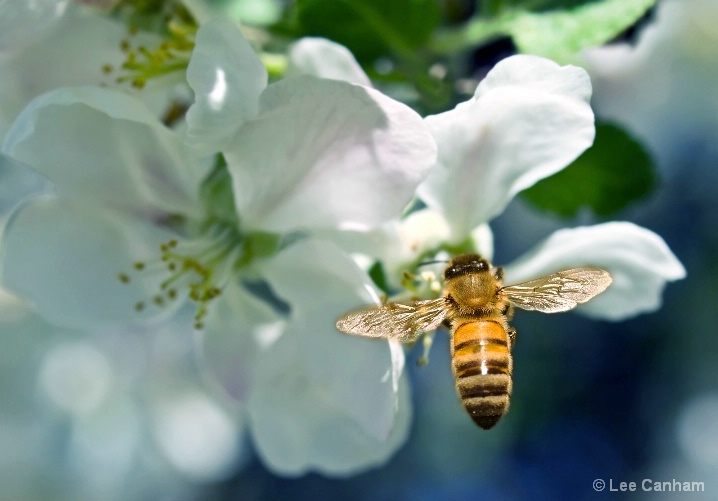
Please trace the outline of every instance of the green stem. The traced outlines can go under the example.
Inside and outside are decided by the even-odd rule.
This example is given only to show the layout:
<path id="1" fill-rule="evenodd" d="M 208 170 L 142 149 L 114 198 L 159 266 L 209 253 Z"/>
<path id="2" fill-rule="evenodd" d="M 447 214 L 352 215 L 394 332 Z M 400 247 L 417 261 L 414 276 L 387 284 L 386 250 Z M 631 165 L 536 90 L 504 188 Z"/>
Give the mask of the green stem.
<path id="1" fill-rule="evenodd" d="M 475 47 L 492 39 L 509 34 L 509 28 L 510 24 L 516 17 L 516 12 L 505 12 L 497 18 L 490 19 L 479 17 L 474 18 L 464 25 L 459 28 L 448 30 L 438 31 L 430 42 L 429 47 L 435 54 L 449 54 L 465 50 L 469 48 Z"/>
<path id="2" fill-rule="evenodd" d="M 357 15 L 364 18 L 369 26 L 373 27 L 377 33 L 386 43 L 401 59 L 420 65 L 423 61 L 395 29 L 371 8 L 361 2 L 357 2 L 350 0 L 343 0 L 348 7 L 355 11 Z"/>

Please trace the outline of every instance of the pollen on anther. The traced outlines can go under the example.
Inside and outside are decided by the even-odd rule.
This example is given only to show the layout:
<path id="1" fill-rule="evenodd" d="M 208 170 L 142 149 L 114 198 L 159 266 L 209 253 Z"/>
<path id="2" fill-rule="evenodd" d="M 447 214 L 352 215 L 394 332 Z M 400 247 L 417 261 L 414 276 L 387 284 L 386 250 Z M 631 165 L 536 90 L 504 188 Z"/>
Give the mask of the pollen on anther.
<path id="1" fill-rule="evenodd" d="M 158 306 L 163 306 L 165 302 L 164 297 L 162 296 L 158 295 L 153 297 L 153 302 Z"/>
<path id="2" fill-rule="evenodd" d="M 133 266 L 137 271 L 141 271 L 144 270 L 145 266 L 146 265 L 142 262 L 135 262 Z"/>
<path id="3" fill-rule="evenodd" d="M 176 299 L 177 295 L 177 293 L 176 289 L 169 289 L 167 293 L 167 297 L 171 300 Z"/>
<path id="4" fill-rule="evenodd" d="M 175 271 L 177 267 L 176 263 L 172 262 L 169 262 L 167 266 L 170 271 Z"/>
<path id="5" fill-rule="evenodd" d="M 130 277 L 125 273 L 119 273 L 118 275 L 118 279 L 123 283 L 129 283 L 130 281 Z"/>
<path id="6" fill-rule="evenodd" d="M 137 312 L 139 312 L 143 311 L 145 307 L 145 303 L 143 302 L 137 302 L 134 307 Z"/>
<path id="7" fill-rule="evenodd" d="M 202 330 L 204 328 L 204 324 L 202 322 L 196 321 L 194 325 L 194 328 L 198 330 Z"/>

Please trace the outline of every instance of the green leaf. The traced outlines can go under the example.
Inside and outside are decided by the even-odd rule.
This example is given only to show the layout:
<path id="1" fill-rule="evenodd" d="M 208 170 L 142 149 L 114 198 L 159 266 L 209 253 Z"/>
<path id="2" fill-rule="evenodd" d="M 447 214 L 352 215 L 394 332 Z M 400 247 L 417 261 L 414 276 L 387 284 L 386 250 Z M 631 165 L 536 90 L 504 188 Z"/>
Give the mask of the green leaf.
<path id="1" fill-rule="evenodd" d="M 519 52 L 543 56 L 564 64 L 577 62 L 579 53 L 584 49 L 600 46 L 614 39 L 641 19 L 657 0 L 526 0 L 507 4 L 497 15 L 478 15 L 461 27 L 438 30 L 430 44 L 431 50 L 439 54 L 448 54 L 484 44 L 503 36 L 510 36 Z"/>
<path id="2" fill-rule="evenodd" d="M 567 11 L 551 11 L 539 13 L 523 12 L 514 17 L 507 28 L 518 50 L 523 53 L 538 55 L 552 59 L 560 63 L 568 63 L 575 62 L 580 52 L 585 49 L 602 45 L 610 41 L 633 25 L 655 4 L 657 0 L 605 0 L 598 2 L 588 3 Z"/>
<path id="3" fill-rule="evenodd" d="M 231 224 L 237 223 L 238 219 L 231 178 L 223 155 L 217 154 L 215 161 L 215 165 L 200 186 L 200 198 L 208 214 Z"/>
<path id="4" fill-rule="evenodd" d="M 380 56 L 394 53 L 405 59 L 416 58 L 416 49 L 423 46 L 439 22 L 439 5 L 437 0 L 297 0 L 297 16 L 303 35 L 325 37 L 344 45 L 361 61 L 372 61 Z"/>
<path id="5" fill-rule="evenodd" d="M 371 267 L 368 271 L 370 277 L 374 283 L 380 290 L 388 295 L 389 289 L 386 277 L 385 271 L 381 262 L 377 261 Z"/>
<path id="6" fill-rule="evenodd" d="M 568 167 L 554 175 L 541 181 L 522 193 L 524 199 L 540 209 L 566 217 L 575 217 L 582 208 L 587 207 L 595 214 L 601 216 L 608 216 L 622 209 L 632 202 L 644 197 L 654 189 L 657 183 L 652 160 L 643 147 L 620 128 L 609 124 L 598 124 L 596 128 L 596 138 L 594 144 Z"/>
<path id="7" fill-rule="evenodd" d="M 280 1 L 276 0 L 244 0 L 239 2 L 226 1 L 220 3 L 226 4 L 225 9 L 229 11 L 231 17 L 251 26 L 267 26 L 277 22 L 281 18 L 282 10 L 282 5 Z"/>
<path id="8" fill-rule="evenodd" d="M 590 3 L 594 3 L 598 0 L 512 0 L 512 6 L 516 9 L 521 9 L 533 12 L 555 10 L 566 10 Z"/>

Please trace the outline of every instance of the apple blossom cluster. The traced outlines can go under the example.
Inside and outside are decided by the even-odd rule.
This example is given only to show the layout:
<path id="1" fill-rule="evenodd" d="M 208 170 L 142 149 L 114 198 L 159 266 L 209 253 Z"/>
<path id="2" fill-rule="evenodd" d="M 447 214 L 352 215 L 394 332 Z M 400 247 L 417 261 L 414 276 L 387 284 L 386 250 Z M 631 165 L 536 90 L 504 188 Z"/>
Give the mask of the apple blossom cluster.
<path id="1" fill-rule="evenodd" d="M 286 78 L 270 83 L 265 67 L 234 22 L 209 19 L 198 27 L 185 78 L 194 95 L 183 121 L 170 128 L 157 117 L 155 102 L 135 93 L 94 85 L 62 84 L 32 100 L 9 124 L 1 150 L 6 159 L 41 175 L 48 183 L 24 197 L 7 220 L 0 242 L 2 287 L 30 302 L 43 317 L 58 325 L 90 331 L 98 326 L 164 322 L 180 310 L 192 309 L 204 366 L 243 407 L 256 450 L 270 468 L 293 476 L 310 470 L 346 475 L 387 461 L 407 437 L 411 416 L 403 350 L 399 345 L 343 336 L 333 326 L 343 312 L 380 301 L 380 296 L 439 295 L 436 279 L 418 269 L 423 261 L 476 250 L 491 259 L 493 253 L 490 223 L 520 191 L 564 168 L 593 143 L 595 129 L 589 77 L 584 70 L 532 56 L 514 56 L 500 61 L 479 85 L 473 97 L 450 111 L 422 118 L 414 110 L 375 89 L 347 49 L 323 39 L 301 39 L 291 48 Z M 626 221 L 560 230 L 506 268 L 506 282 L 516 282 L 565 268 L 590 265 L 607 269 L 615 280 L 610 290 L 578 310 L 598 319 L 620 320 L 659 308 L 664 285 L 685 275 L 683 267 L 658 235 Z M 381 267 L 389 285 L 382 292 L 369 276 L 367 263 Z"/>

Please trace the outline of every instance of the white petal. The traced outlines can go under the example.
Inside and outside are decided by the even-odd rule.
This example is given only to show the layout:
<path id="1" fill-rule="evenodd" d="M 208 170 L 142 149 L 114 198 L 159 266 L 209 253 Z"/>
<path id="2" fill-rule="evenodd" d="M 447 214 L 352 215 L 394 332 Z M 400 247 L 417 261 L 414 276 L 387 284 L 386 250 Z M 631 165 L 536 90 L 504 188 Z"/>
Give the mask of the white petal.
<path id="1" fill-rule="evenodd" d="M 570 66 L 562 67 L 547 59 L 523 55 L 508 58 L 498 63 L 479 86 L 474 97 L 453 110 L 425 118 L 440 150 L 437 165 L 419 189 L 419 195 L 430 207 L 444 214 L 452 226 L 452 238 L 458 241 L 466 237 L 472 229 L 498 215 L 518 192 L 561 170 L 592 144 L 595 132 L 593 114 L 588 103 L 591 91 L 590 82 L 585 70 Z"/>
<path id="2" fill-rule="evenodd" d="M 410 214 L 400 222 L 399 233 L 408 257 L 414 259 L 420 255 L 435 249 L 448 241 L 450 237 L 450 226 L 447 220 L 439 213 L 430 209 L 423 209 Z"/>
<path id="3" fill-rule="evenodd" d="M 305 37 L 292 44 L 289 51 L 289 65 L 285 76 L 293 76 L 304 74 L 323 78 L 339 80 L 366 86 L 372 88 L 372 83 L 352 54 L 347 48 L 339 44 L 323 38 Z"/>
<path id="4" fill-rule="evenodd" d="M 190 14 L 195 20 L 200 27 L 216 18 L 220 17 L 222 13 L 221 7 L 213 3 L 215 2 L 206 2 L 203 0 L 182 0 L 182 5 Z"/>
<path id="5" fill-rule="evenodd" d="M 258 117 L 243 126 L 227 154 L 228 165 L 233 177 L 238 211 L 248 226 L 267 231 L 322 228 L 363 228 L 377 225 L 399 215 L 435 160 L 435 145 L 420 117 L 412 110 L 372 89 L 337 81 L 304 76 L 284 80 L 269 86 L 261 98 L 261 108 Z"/>
<path id="6" fill-rule="evenodd" d="M 510 86 L 531 86 L 524 90 L 534 92 L 545 92 L 579 100 L 585 102 L 590 100 L 592 91 L 591 86 L 587 73 L 581 68 L 569 65 L 563 67 L 548 59 L 529 55 L 520 55 L 507 58 L 499 62 L 487 75 L 477 88 L 474 96 L 477 100 L 491 92 Z"/>
<path id="7" fill-rule="evenodd" d="M 70 2 L 69 0 L 37 0 L 33 1 L 23 0 L 4 0 L 0 5 L 0 58 L 10 51 L 18 49 L 50 29 L 64 14 Z"/>
<path id="8" fill-rule="evenodd" d="M 279 253 L 262 271 L 275 292 L 291 306 L 291 317 L 285 336 L 294 347 L 290 354 L 295 359 L 286 361 L 296 368 L 289 371 L 277 364 L 274 350 L 270 350 L 267 362 L 278 378 L 304 371 L 309 382 L 321 389 L 321 393 L 347 421 L 360 426 L 364 432 L 380 440 L 386 440 L 394 423 L 396 397 L 394 381 L 403 364 L 403 356 L 391 350 L 386 341 L 355 337 L 340 333 L 335 326 L 336 321 L 342 314 L 369 304 L 378 304 L 378 295 L 368 276 L 358 268 L 350 257 L 331 244 L 314 240 L 304 240 Z"/>
<path id="9" fill-rule="evenodd" d="M 297 359 L 296 351 L 301 349 L 290 336 L 284 336 L 271 353 L 276 369 L 271 371 L 271 363 L 263 364 L 258 376 L 258 384 L 250 402 L 249 411 L 253 441 L 266 466 L 277 474 L 297 476 L 313 471 L 328 475 L 344 476 L 357 473 L 386 463 L 407 438 L 411 417 L 411 405 L 406 378 L 401 378 L 398 395 L 398 409 L 391 433 L 384 441 L 368 434 L 352 420 L 344 415 L 344 409 L 338 407 L 332 395 L 326 393 L 326 385 L 331 383 L 331 378 L 322 384 L 308 375 L 307 368 L 292 364 Z M 340 357 L 350 363 L 352 351 L 344 353 L 326 353 L 326 357 Z"/>
<path id="10" fill-rule="evenodd" d="M 450 224 L 439 212 L 427 208 L 413 212 L 400 221 L 392 221 L 371 232 L 336 232 L 335 239 L 343 249 L 353 254 L 362 254 L 380 260 L 391 289 L 404 289 L 401 285 L 405 272 L 416 272 L 416 266 L 421 261 L 450 259 L 451 255 L 445 248 L 451 241 Z M 466 243 L 467 250 L 473 250 L 491 261 L 493 254 L 493 235 L 488 225 L 484 224 L 472 230 Z M 421 267 L 420 271 L 431 271 L 441 276 L 446 265 L 438 264 L 434 266 Z"/>
<path id="11" fill-rule="evenodd" d="M 391 373 L 392 389 L 396 396 L 398 395 L 401 382 L 401 376 L 403 372 L 405 364 L 405 355 L 403 346 L 398 340 L 391 340 L 388 342 L 391 355 Z M 398 398 L 395 398 L 395 410 L 398 410 L 399 405 Z"/>
<path id="12" fill-rule="evenodd" d="M 376 300 L 376 294 L 365 276 L 348 257 L 329 244 L 316 241 L 302 241 L 283 251 L 264 267 L 264 272 L 276 293 L 291 304 L 291 321 L 284 335 L 258 358 L 255 386 L 248 405 L 254 442 L 260 455 L 269 468 L 282 475 L 298 475 L 311 471 L 334 475 L 348 475 L 384 463 L 406 439 L 411 412 L 406 379 L 398 377 L 404 362 L 402 348 L 391 349 L 386 342 L 355 338 L 340 333 L 333 327 L 337 317 L 345 311 Z M 394 377 L 398 385 L 395 390 Z"/>
<path id="13" fill-rule="evenodd" d="M 199 184 L 205 170 L 186 148 L 179 137 L 165 127 L 138 101 L 123 93 L 94 87 L 61 88 L 35 99 L 20 115 L 7 135 L 2 152 L 31 167 L 51 179 L 58 193 L 86 203 L 110 206 L 151 218 L 159 217 L 163 213 L 191 214 L 195 207 Z"/>
<path id="14" fill-rule="evenodd" d="M 405 257 L 413 261 L 421 256 L 446 246 L 451 242 L 451 224 L 439 213 L 431 209 L 423 209 L 410 214 L 400 222 L 399 231 Z M 467 238 L 469 239 L 468 246 L 489 260 L 493 258 L 493 235 L 488 225 L 483 224 L 472 229 Z"/>
<path id="15" fill-rule="evenodd" d="M 160 291 L 159 283 L 161 277 L 138 278 L 125 285 L 118 278 L 119 273 L 131 271 L 134 262 L 157 256 L 160 242 L 170 239 L 168 234 L 156 227 L 148 227 L 143 222 L 98 209 L 91 211 L 62 199 L 43 196 L 28 201 L 16 211 L 6 225 L 2 241 L 2 284 L 13 292 L 33 303 L 40 313 L 48 319 L 61 325 L 79 328 L 140 319 L 159 314 L 156 309 L 148 308 L 142 313 L 135 312 L 135 302 L 147 300 Z"/>
<path id="16" fill-rule="evenodd" d="M 718 93 L 714 92 L 718 85 L 718 67 L 715 63 L 718 44 L 714 27 L 718 19 L 718 3 L 713 0 L 671 1 L 657 2 L 652 19 L 635 41 L 608 45 L 587 50 L 584 54 L 595 88 L 593 104 L 600 116 L 623 125 L 647 146 L 663 171 L 661 176 L 666 184 L 685 175 L 678 165 L 684 163 L 687 143 L 695 154 L 689 161 L 693 164 L 706 162 L 713 167 L 713 159 L 718 152 L 718 144 L 715 139 L 718 128 Z"/>
<path id="17" fill-rule="evenodd" d="M 473 248 L 483 257 L 491 261 L 493 260 L 494 244 L 493 232 L 488 224 L 482 224 L 471 231 L 470 236 Z"/>
<path id="18" fill-rule="evenodd" d="M 31 34 L 26 47 L 13 47 L 11 53 L 0 56 L 0 71 L 3 81 L 0 97 L 0 137 L 4 136 L 13 120 L 32 99 L 46 92 L 60 87 L 83 85 L 100 85 L 119 86 L 147 104 L 158 115 L 164 111 L 171 96 L 166 86 L 159 83 L 170 79 L 166 77 L 150 82 L 143 90 L 128 89 L 126 85 L 115 84 L 116 73 L 108 75 L 103 72 L 103 67 L 107 65 L 116 69 L 122 65 L 127 55 L 118 49 L 122 41 L 128 37 L 127 26 L 118 20 L 99 15 L 94 11 L 71 4 L 61 19 L 52 25 L 52 29 L 38 33 L 26 23 L 13 23 L 13 29 Z M 161 41 L 159 37 L 144 31 L 132 37 L 132 45 L 157 46 Z M 54 0 L 39 2 L 19 1 L 24 4 L 52 3 L 61 4 Z M 4 20 L 2 13 L 0 20 Z"/>
<path id="19" fill-rule="evenodd" d="M 580 266 L 596 266 L 610 272 L 614 282 L 606 291 L 589 302 L 578 307 L 578 311 L 592 317 L 613 320 L 622 320 L 639 314 L 657 310 L 661 304 L 661 294 L 666 283 L 684 278 L 687 272 L 660 236 L 646 229 L 627 222 L 613 222 L 603 224 L 556 231 L 534 249 L 505 268 L 505 284 L 517 283 L 564 269 Z"/>
<path id="20" fill-rule="evenodd" d="M 399 288 L 404 272 L 411 270 L 420 256 L 425 255 L 447 241 L 449 237 L 449 225 L 441 214 L 429 209 L 424 209 L 410 213 L 406 218 L 400 220 L 393 220 L 375 229 L 368 231 L 343 231 L 328 233 L 327 236 L 344 250 L 354 256 L 358 255 L 368 257 L 370 265 L 376 260 L 381 261 L 387 278 L 392 287 Z"/>
<path id="21" fill-rule="evenodd" d="M 201 26 L 197 33 L 195 47 L 187 71 L 187 80 L 195 95 L 195 102 L 187 112 L 188 140 L 193 145 L 212 152 L 224 149 L 225 144 L 236 132 L 243 122 L 255 116 L 259 107 L 258 97 L 267 85 L 267 73 L 262 63 L 242 34 L 237 25 L 229 21 L 219 21 L 215 20 Z"/>
<path id="22" fill-rule="evenodd" d="M 1 153 L 0 154 L 0 177 L 2 181 L 0 184 L 0 218 L 9 213 L 11 209 L 28 196 L 51 189 L 46 179 L 34 171 Z"/>
<path id="23" fill-rule="evenodd" d="M 253 387 L 255 363 L 256 358 L 261 351 L 271 349 L 271 345 L 282 335 L 286 322 L 265 302 L 257 298 L 238 283 L 231 281 L 226 287 L 209 312 L 205 328 L 201 334 L 203 366 L 210 376 L 219 382 L 222 388 L 234 398 L 242 401 L 246 400 Z"/>

